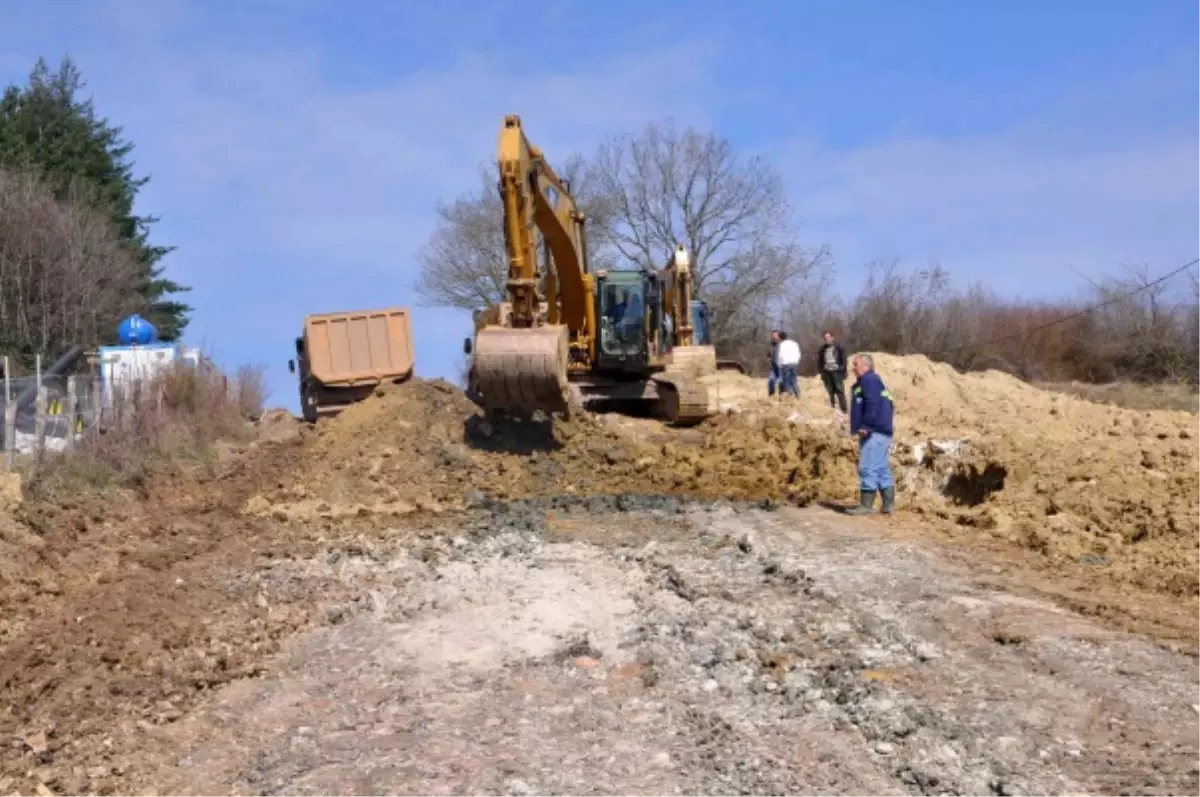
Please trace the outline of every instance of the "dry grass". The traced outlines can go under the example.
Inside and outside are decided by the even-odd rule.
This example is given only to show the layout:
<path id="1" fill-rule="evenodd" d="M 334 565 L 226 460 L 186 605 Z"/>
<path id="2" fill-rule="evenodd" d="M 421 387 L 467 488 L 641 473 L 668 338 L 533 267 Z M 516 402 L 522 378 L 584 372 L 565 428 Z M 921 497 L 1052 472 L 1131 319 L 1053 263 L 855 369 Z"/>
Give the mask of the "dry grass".
<path id="1" fill-rule="evenodd" d="M 1179 410 L 1195 413 L 1200 412 L 1200 396 L 1195 387 L 1185 384 L 1174 383 L 1144 384 L 1129 382 L 1116 382 L 1105 384 L 1091 384 L 1076 382 L 1041 382 L 1036 385 L 1042 389 L 1066 393 L 1092 402 L 1139 410 Z"/>
<path id="2" fill-rule="evenodd" d="M 87 489 L 102 489 L 112 487 L 141 487 L 153 473 L 203 471 L 215 462 L 215 444 L 221 441 L 238 442 L 251 436 L 248 422 L 261 416 L 266 395 L 261 368 L 244 367 L 232 381 L 218 370 L 180 364 L 157 377 L 134 394 L 117 399 L 122 411 L 113 410 L 104 415 L 74 451 L 57 454 L 48 451 L 30 464 L 27 482 L 30 497 L 48 498 Z"/>

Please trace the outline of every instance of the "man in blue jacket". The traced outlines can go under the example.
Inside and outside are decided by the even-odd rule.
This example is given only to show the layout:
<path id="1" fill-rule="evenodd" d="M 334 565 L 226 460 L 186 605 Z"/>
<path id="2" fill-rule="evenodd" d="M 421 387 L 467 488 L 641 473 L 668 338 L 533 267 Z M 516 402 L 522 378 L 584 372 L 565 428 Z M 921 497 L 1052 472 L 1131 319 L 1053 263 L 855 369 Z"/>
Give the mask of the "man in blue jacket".
<path id="1" fill-rule="evenodd" d="M 850 434 L 858 438 L 860 447 L 859 471 L 860 481 L 860 505 L 847 510 L 848 514 L 863 515 L 872 513 L 876 491 L 883 494 L 882 512 L 890 515 L 894 510 L 895 490 L 889 460 L 893 431 L 893 399 L 880 377 L 875 373 L 872 356 L 860 353 L 853 358 L 852 367 L 857 379 L 852 391 Z"/>

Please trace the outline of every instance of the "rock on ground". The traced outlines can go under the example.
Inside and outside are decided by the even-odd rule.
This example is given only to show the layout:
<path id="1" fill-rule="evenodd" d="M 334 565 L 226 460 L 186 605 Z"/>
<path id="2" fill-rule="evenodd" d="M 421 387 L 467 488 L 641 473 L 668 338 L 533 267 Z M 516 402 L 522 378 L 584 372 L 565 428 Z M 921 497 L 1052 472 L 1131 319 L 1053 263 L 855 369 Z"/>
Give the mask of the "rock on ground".
<path id="1" fill-rule="evenodd" d="M 972 570 L 924 548 L 877 538 L 817 510 L 767 511 L 681 505 L 626 512 L 519 505 L 476 510 L 416 537 L 400 537 L 352 551 L 335 547 L 313 558 L 278 560 L 257 574 L 262 593 L 335 582 L 345 589 L 313 593 L 328 601 L 327 622 L 288 641 L 261 676 L 219 690 L 196 711 L 151 735 L 134 786 L 159 791 L 266 793 L 927 793 L 1196 793 L 1197 786 L 1196 660 L 1138 637 L 1107 631 L 1055 606 L 981 585 Z"/>

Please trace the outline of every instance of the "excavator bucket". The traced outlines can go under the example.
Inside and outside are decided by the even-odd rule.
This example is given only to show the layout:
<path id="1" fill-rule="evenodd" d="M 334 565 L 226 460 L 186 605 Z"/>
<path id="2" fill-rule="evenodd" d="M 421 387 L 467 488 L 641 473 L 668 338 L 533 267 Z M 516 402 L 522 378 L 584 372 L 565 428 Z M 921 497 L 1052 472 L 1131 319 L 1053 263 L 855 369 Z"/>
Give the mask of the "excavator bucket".
<path id="1" fill-rule="evenodd" d="M 476 335 L 474 359 L 475 388 L 487 412 L 499 411 L 519 417 L 528 417 L 538 410 L 548 413 L 568 411 L 568 329 L 562 325 L 545 325 L 531 328 L 517 328 L 498 326 L 484 326 Z"/>

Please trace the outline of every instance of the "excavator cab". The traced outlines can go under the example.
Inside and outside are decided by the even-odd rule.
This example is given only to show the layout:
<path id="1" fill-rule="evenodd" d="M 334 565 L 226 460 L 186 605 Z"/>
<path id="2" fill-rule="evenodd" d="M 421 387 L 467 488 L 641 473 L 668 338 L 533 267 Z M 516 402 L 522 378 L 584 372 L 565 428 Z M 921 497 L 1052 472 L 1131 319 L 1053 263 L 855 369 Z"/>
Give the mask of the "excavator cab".
<path id="1" fill-rule="evenodd" d="M 644 271 L 606 271 L 597 276 L 597 315 L 599 326 L 596 369 L 606 371 L 624 371 L 643 372 L 673 350 L 676 344 L 674 332 L 683 319 L 673 319 L 666 313 L 664 287 L 659 279 Z M 693 331 L 693 346 L 711 346 L 710 311 L 707 302 L 693 298 L 689 306 L 690 323 Z"/>
<path id="2" fill-rule="evenodd" d="M 597 280 L 597 315 L 599 319 L 599 333 L 597 341 L 598 367 L 607 370 L 643 369 L 647 362 L 647 314 L 652 307 L 654 300 L 644 273 L 639 271 L 609 271 Z"/>

